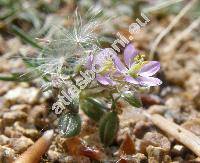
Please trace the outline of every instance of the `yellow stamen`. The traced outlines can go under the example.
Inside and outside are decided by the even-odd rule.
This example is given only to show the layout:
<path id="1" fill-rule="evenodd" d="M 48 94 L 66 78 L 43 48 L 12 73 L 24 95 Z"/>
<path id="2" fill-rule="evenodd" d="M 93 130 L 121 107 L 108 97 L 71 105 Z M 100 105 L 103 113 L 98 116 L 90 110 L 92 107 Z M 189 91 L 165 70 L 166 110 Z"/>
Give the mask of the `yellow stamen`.
<path id="1" fill-rule="evenodd" d="M 114 69 L 113 61 L 111 60 L 107 60 L 104 64 L 104 65 L 100 71 L 101 74 L 104 74 Z"/>
<path id="2" fill-rule="evenodd" d="M 135 64 L 128 70 L 128 74 L 132 76 L 134 78 L 138 77 L 138 73 L 139 71 L 143 66 L 143 65 L 147 63 L 149 61 L 144 61 L 144 59 L 145 55 L 143 53 L 142 55 L 138 55 L 134 58 Z"/>

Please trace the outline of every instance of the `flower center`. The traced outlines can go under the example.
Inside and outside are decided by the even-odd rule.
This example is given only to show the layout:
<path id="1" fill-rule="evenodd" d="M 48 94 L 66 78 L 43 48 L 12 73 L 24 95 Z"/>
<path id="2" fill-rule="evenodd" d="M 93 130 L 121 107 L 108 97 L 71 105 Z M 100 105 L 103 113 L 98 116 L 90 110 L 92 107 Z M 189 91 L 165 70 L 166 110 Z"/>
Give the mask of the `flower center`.
<path id="1" fill-rule="evenodd" d="M 139 76 L 138 73 L 143 66 L 143 65 L 147 63 L 147 61 L 144 61 L 144 59 L 145 55 L 137 55 L 134 59 L 134 63 L 128 71 L 128 74 L 134 78 L 137 78 Z"/>
<path id="2" fill-rule="evenodd" d="M 110 59 L 105 61 L 103 66 L 100 71 L 100 72 L 102 75 L 114 69 L 113 61 Z"/>

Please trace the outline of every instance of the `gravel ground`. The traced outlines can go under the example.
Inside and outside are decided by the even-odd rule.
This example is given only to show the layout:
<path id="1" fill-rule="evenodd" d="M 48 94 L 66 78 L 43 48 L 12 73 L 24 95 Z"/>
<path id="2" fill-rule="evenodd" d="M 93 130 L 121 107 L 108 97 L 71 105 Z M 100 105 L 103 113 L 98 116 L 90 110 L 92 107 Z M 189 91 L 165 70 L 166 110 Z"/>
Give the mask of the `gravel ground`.
<path id="1" fill-rule="evenodd" d="M 97 160 L 105 162 L 147 162 L 151 163 L 172 162 L 200 162 L 200 159 L 191 151 L 172 137 L 161 131 L 139 110 L 131 108 L 125 103 L 119 101 L 124 113 L 120 115 L 120 126 L 118 135 L 113 145 L 109 148 L 104 148 L 100 142 L 98 137 L 97 126 L 83 114 L 83 125 L 81 133 L 78 137 L 67 139 L 60 137 L 57 130 L 57 117 L 51 110 L 52 99 L 49 94 L 42 92 L 40 88 L 35 82 L 31 83 L 20 82 L 20 83 L 0 81 L 0 162 L 5 163 L 15 159 L 37 140 L 46 129 L 55 129 L 55 135 L 52 144 L 47 152 L 43 157 L 41 162 L 84 162 L 88 163 Z M 144 110 L 151 114 L 157 113 L 194 133 L 196 135 L 200 137 L 200 54 L 199 28 L 187 35 L 184 40 L 178 43 L 176 48 L 168 51 L 168 45 L 173 42 L 182 30 L 180 23 L 162 42 L 158 49 L 155 56 L 161 63 L 162 67 L 159 76 L 163 82 L 161 86 L 142 94 L 142 99 L 144 106 Z M 22 59 L 14 57 L 22 51 L 35 52 L 33 48 L 28 45 L 23 44 L 17 37 L 7 38 L 0 34 L 0 72 L 5 74 L 19 70 L 25 69 Z M 152 19 L 150 24 L 137 34 L 135 36 L 133 41 L 136 47 L 148 55 L 150 49 L 149 46 L 157 34 L 162 31 L 167 24 L 172 20 L 173 16 L 168 16 L 158 20 Z M 184 23 L 190 23 L 190 19 L 184 18 Z M 127 33 L 126 28 L 122 32 Z"/>

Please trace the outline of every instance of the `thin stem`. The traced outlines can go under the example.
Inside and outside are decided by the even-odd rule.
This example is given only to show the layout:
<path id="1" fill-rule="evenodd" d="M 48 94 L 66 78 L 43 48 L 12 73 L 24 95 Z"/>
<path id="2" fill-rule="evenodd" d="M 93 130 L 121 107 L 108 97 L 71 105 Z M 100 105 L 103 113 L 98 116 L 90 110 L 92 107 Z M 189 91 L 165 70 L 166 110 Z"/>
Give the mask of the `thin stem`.
<path id="1" fill-rule="evenodd" d="M 116 110 L 116 105 L 115 100 L 111 92 L 110 95 L 112 101 L 111 110 L 114 111 Z"/>

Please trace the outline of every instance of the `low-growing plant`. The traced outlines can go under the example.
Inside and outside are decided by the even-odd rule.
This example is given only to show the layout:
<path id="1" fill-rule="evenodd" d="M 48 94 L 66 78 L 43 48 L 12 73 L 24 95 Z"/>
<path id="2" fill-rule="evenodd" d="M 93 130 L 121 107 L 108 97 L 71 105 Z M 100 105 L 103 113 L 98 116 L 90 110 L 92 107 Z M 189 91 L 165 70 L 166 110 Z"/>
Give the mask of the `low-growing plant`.
<path id="1" fill-rule="evenodd" d="M 111 145 L 117 133 L 119 125 L 119 115 L 122 111 L 118 104 L 119 100 L 123 100 L 136 108 L 143 107 L 140 99 L 138 93 L 141 88 L 148 88 L 152 86 L 156 86 L 162 83 L 158 78 L 152 77 L 160 68 L 160 63 L 156 61 L 146 61 L 144 55 L 140 54 L 138 50 L 136 50 L 132 43 L 127 44 L 123 52 L 123 56 L 119 55 L 111 48 L 101 48 L 97 32 L 103 23 L 95 17 L 101 13 L 99 12 L 88 21 L 84 21 L 78 13 L 75 14 L 74 25 L 70 28 L 59 27 L 52 40 L 48 40 L 44 48 L 42 48 L 41 52 L 36 58 L 29 58 L 25 56 L 21 56 L 31 71 L 23 75 L 23 79 L 28 79 L 39 78 L 44 81 L 42 87 L 45 91 L 49 90 L 53 92 L 55 101 L 61 97 L 61 92 L 68 90 L 70 90 L 70 99 L 72 99 L 69 105 L 62 104 L 65 109 L 58 115 L 59 119 L 59 126 L 58 126 L 60 133 L 63 137 L 72 137 L 78 135 L 81 130 L 81 116 L 79 113 L 79 109 L 80 109 L 99 126 L 99 133 L 100 139 L 105 146 Z M 90 70 L 96 73 L 93 79 L 85 85 L 84 80 L 88 80 L 81 75 L 81 74 Z M 17 79 L 15 74 L 9 79 Z M 41 49 L 38 45 L 33 42 L 36 48 Z M 90 73 L 86 74 L 88 78 L 92 78 Z M 17 30 L 20 34 L 20 30 L 17 27 Z M 84 85 L 84 89 L 79 88 Z"/>

